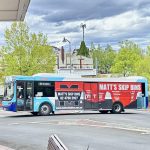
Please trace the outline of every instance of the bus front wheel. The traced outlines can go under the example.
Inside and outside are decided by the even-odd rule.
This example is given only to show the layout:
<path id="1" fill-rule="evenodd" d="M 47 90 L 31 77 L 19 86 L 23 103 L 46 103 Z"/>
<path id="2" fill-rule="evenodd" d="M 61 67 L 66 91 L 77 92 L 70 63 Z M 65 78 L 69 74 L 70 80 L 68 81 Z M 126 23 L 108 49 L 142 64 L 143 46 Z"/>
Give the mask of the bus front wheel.
<path id="1" fill-rule="evenodd" d="M 46 116 L 51 115 L 49 114 L 53 111 L 52 110 L 50 105 L 46 103 L 45 103 L 41 105 L 39 110 L 39 114 L 42 116 Z"/>

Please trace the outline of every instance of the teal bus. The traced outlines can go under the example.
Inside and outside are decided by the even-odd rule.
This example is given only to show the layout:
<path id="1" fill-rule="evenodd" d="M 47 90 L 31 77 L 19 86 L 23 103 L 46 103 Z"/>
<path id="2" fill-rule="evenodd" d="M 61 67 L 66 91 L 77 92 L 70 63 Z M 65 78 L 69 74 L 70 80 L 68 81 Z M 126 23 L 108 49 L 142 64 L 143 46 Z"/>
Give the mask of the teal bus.
<path id="1" fill-rule="evenodd" d="M 67 76 L 63 76 L 55 74 L 40 73 L 42 74 L 38 74 L 31 76 L 10 76 L 6 77 L 5 81 L 4 92 L 4 96 L 2 102 L 2 106 L 4 110 L 17 112 L 18 111 L 28 111 L 35 115 L 47 115 L 52 114 L 56 111 L 61 110 L 96 110 L 102 113 L 108 113 L 106 112 L 117 113 L 122 113 L 125 109 L 134 108 L 148 108 L 148 86 L 147 79 L 143 77 L 133 77 L 111 78 L 94 78 L 76 77 L 72 75 Z"/>

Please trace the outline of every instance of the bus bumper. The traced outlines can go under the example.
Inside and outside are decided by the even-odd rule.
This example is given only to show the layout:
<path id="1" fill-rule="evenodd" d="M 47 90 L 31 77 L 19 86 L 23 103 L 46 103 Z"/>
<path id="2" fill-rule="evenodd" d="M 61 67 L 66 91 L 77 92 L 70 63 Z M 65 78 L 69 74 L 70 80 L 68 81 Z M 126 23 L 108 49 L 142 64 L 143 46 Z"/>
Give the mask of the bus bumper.
<path id="1" fill-rule="evenodd" d="M 16 103 L 12 102 L 3 101 L 2 104 L 2 106 L 3 110 L 7 111 L 11 111 L 16 112 Z"/>

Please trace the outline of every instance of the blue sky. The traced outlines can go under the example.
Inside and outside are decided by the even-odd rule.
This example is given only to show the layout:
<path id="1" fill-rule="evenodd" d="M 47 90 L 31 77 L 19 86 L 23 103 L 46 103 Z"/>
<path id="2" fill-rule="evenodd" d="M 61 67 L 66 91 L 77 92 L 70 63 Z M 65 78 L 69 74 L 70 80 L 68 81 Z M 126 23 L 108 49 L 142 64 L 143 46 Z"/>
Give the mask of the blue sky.
<path id="1" fill-rule="evenodd" d="M 150 0 L 138 0 L 134 1 L 130 0 L 119 0 L 121 1 L 113 0 L 108 1 L 104 0 L 43 0 L 31 0 L 31 1 L 25 20 L 30 28 L 31 32 L 42 32 L 48 35 L 50 45 L 60 46 L 63 38 L 64 37 L 71 41 L 72 47 L 75 48 L 79 47 L 82 36 L 81 23 L 86 23 L 85 37 L 85 41 L 88 46 L 93 41 L 96 45 L 99 44 L 104 47 L 108 44 L 111 44 L 116 50 L 119 42 L 123 40 L 132 40 L 139 44 L 140 46 L 144 48 L 148 45 L 150 45 Z M 0 24 L 0 45 L 5 44 L 3 35 L 5 28 L 10 26 L 10 23 L 6 22 Z"/>

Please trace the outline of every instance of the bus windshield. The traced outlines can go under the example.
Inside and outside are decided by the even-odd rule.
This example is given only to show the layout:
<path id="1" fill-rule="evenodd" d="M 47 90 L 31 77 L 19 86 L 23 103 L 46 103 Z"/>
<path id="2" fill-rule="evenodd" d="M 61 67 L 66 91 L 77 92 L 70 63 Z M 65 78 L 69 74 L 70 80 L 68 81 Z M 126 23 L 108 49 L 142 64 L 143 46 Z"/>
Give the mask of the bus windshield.
<path id="1" fill-rule="evenodd" d="M 4 91 L 4 95 L 3 100 L 7 101 L 5 100 L 11 100 L 13 98 L 14 92 L 13 82 L 8 82 L 10 83 L 5 83 Z"/>

